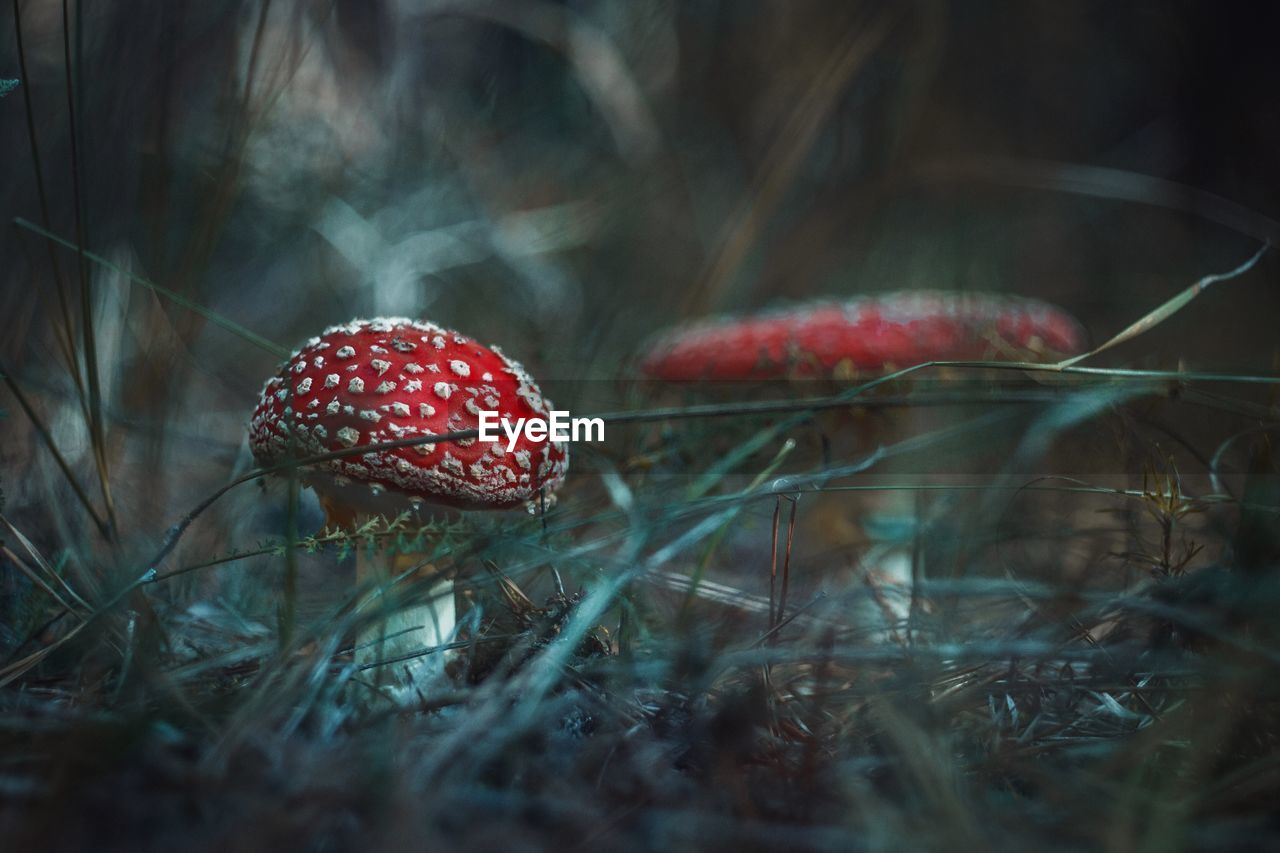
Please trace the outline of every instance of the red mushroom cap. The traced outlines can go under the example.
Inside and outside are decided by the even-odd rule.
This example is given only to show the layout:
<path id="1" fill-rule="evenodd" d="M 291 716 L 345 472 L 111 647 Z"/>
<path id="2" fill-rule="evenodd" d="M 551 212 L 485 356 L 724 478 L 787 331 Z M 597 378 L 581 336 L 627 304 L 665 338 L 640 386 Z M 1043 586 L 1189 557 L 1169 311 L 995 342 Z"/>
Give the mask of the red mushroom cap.
<path id="1" fill-rule="evenodd" d="M 377 318 L 329 328 L 290 357 L 279 374 L 267 381 L 250 424 L 250 447 L 258 464 L 271 465 L 287 458 L 314 455 L 395 440 L 478 428 L 480 411 L 497 411 L 502 419 L 547 418 L 550 404 L 524 369 L 499 351 L 432 324 L 403 318 Z M 533 500 L 544 487 L 548 496 L 563 482 L 569 461 L 566 445 L 547 439 L 534 442 L 521 433 L 515 448 L 508 453 L 506 436 L 500 432 L 500 441 L 486 443 L 473 439 L 383 449 L 320 463 L 308 473 L 309 482 L 319 485 L 318 471 L 327 472 L 338 488 L 352 481 L 386 488 L 416 499 L 463 508 L 507 508 Z"/>
<path id="2" fill-rule="evenodd" d="M 934 360 L 974 360 L 995 358 L 1037 360 L 1080 352 L 1085 338 L 1081 326 L 1064 311 L 1042 302 L 1003 295 L 917 291 L 906 291 L 837 302 L 824 302 L 753 316 L 717 319 L 675 330 L 650 344 L 641 362 L 641 369 L 652 378 L 675 381 L 830 377 L 845 371 L 876 372 Z"/>

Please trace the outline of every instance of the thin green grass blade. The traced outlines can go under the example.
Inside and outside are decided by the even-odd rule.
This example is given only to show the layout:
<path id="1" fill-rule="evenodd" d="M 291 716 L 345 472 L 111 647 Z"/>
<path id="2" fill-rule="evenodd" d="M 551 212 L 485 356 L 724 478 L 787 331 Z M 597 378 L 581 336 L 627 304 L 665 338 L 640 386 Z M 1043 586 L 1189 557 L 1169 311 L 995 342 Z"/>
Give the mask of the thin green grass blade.
<path id="1" fill-rule="evenodd" d="M 228 318 L 185 297 L 172 290 L 122 268 L 96 253 L 85 251 L 85 258 L 154 292 L 168 300 L 208 320 L 216 325 L 280 359 L 286 359 L 292 351 L 287 348 L 275 343 Z M 79 248 L 73 243 L 21 217 L 16 217 L 13 221 L 17 226 L 33 232 L 69 250 L 75 251 Z"/>
<path id="2" fill-rule="evenodd" d="M 1149 331 L 1181 310 L 1213 284 L 1237 278 L 1253 268 L 1269 248 L 1269 244 L 1264 244 L 1251 258 L 1234 269 L 1225 273 L 1209 275 L 1199 280 L 1124 329 L 1101 345 L 1086 353 L 1058 362 L 1056 366 L 1065 368 L 1133 339 Z"/>

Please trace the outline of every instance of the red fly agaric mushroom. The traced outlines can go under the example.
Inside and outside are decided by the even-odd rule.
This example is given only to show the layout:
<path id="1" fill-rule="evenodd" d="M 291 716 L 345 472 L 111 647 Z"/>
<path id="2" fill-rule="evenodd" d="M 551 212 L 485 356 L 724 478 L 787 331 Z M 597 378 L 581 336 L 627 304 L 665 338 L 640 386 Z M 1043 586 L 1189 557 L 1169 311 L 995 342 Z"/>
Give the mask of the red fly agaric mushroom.
<path id="1" fill-rule="evenodd" d="M 1076 321 L 1056 307 L 1037 301 L 1000 295 L 917 291 L 859 297 L 843 302 L 824 302 L 752 316 L 713 320 L 678 329 L 649 345 L 640 368 L 652 378 L 672 381 L 809 378 L 836 377 L 865 372 L 877 372 L 934 360 L 972 360 L 1011 357 L 1032 362 L 1080 351 L 1084 333 Z"/>
<path id="2" fill-rule="evenodd" d="M 402 318 L 377 318 L 331 327 L 299 349 L 265 385 L 250 424 L 249 443 L 257 463 L 265 465 L 366 446 L 371 450 L 303 467 L 302 481 L 317 492 L 331 526 L 349 527 L 375 515 L 393 515 L 426 502 L 461 509 L 502 509 L 528 505 L 532 512 L 539 497 L 550 498 L 566 476 L 568 448 L 550 439 L 532 440 L 522 432 L 515 447 L 469 439 L 379 449 L 379 443 L 476 429 L 481 411 L 497 412 L 500 419 L 547 418 L 549 405 L 525 370 L 498 349 L 429 323 Z M 386 659 L 445 642 L 454 628 L 452 582 L 442 580 L 432 592 L 433 604 L 393 613 L 373 636 L 372 651 L 357 652 L 357 661 Z M 357 583 L 375 578 L 384 583 L 398 566 L 384 555 L 368 555 L 363 548 L 357 551 Z M 429 669 L 420 657 L 407 668 L 415 681 Z M 362 637 L 358 647 L 369 647 L 369 638 Z"/>
<path id="3" fill-rule="evenodd" d="M 1009 360 L 1043 362 L 1075 354 L 1084 348 L 1083 328 L 1063 310 L 1039 301 L 1004 295 L 932 291 L 906 291 L 811 304 L 752 316 L 715 319 L 683 327 L 658 337 L 644 352 L 639 366 L 653 379 L 682 382 L 751 380 L 840 379 L 867 374 L 876 375 L 930 361 Z M 890 542 L 868 552 L 881 555 L 873 561 L 868 555 L 868 567 L 903 587 L 910 583 L 911 557 Z M 825 536 L 846 527 L 847 505 L 834 498 L 823 504 L 820 496 L 810 502 L 812 522 Z M 870 500 L 877 516 L 895 522 L 911 511 L 910 492 L 896 490 Z M 870 422 L 855 421 L 856 428 L 835 430 L 859 441 L 878 431 Z M 827 539 L 823 548 L 841 544 Z"/>

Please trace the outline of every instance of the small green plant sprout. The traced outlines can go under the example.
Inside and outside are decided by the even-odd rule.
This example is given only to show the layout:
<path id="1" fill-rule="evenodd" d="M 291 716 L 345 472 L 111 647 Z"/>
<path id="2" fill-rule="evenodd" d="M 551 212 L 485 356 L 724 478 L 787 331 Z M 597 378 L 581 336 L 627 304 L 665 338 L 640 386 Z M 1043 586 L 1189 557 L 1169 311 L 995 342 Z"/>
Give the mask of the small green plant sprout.
<path id="1" fill-rule="evenodd" d="M 1116 554 L 1126 560 L 1147 566 L 1155 579 L 1160 580 L 1183 575 L 1204 546 L 1187 538 L 1180 525 L 1188 515 L 1204 511 L 1203 502 L 1184 494 L 1178 469 L 1171 456 L 1166 455 L 1161 468 L 1152 461 L 1144 470 L 1142 492 L 1138 495 L 1144 509 L 1158 526 L 1158 541 L 1151 550 L 1130 551 Z"/>
<path id="2" fill-rule="evenodd" d="M 359 548 L 375 551 L 381 548 L 390 554 L 415 554 L 424 552 L 430 545 L 454 541 L 464 525 L 460 522 L 441 520 L 418 521 L 412 512 L 405 511 L 393 517 L 378 515 L 368 517 L 355 530 L 328 525 L 321 533 L 301 539 L 297 545 L 309 554 L 331 547 L 336 548 L 339 557 L 344 558 Z"/>

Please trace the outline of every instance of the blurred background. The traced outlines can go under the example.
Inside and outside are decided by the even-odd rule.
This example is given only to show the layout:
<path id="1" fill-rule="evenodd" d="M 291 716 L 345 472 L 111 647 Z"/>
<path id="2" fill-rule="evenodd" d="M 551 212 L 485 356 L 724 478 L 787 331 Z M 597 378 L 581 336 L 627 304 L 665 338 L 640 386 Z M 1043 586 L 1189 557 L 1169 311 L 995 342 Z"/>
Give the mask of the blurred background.
<path id="1" fill-rule="evenodd" d="M 1280 10 L 1256 4 L 987 2 L 545 2 L 141 2 L 89 4 L 23 0 L 4 18 L 0 75 L 20 82 L 0 103 L 4 211 L 0 353 L 87 492 L 100 462 L 112 472 L 114 514 L 122 530 L 148 543 L 197 499 L 248 466 L 243 433 L 258 391 L 283 354 L 328 325 L 371 314 L 424 317 L 499 345 L 525 363 L 558 405 L 584 415 L 630 401 L 636 347 L 656 330 L 711 313 L 909 288 L 997 291 L 1043 298 L 1079 317 L 1096 344 L 1200 277 L 1235 267 L 1278 231 L 1280 115 L 1272 103 L 1280 60 L 1266 42 Z M 1280 295 L 1270 254 L 1248 276 L 1217 288 L 1145 337 L 1098 362 L 1139 367 L 1264 372 L 1275 366 Z M 70 495 L 31 422 L 9 403 L 1 452 L 10 513 L 41 513 Z M 1196 435 L 1204 420 L 1180 415 L 1180 430 L 1212 449 L 1237 423 Z M 93 442 L 85 410 L 98 406 L 102 442 Z M 84 260 L 37 229 L 91 251 Z M 1115 473 L 1140 475 L 1141 463 L 1122 462 Z"/>

